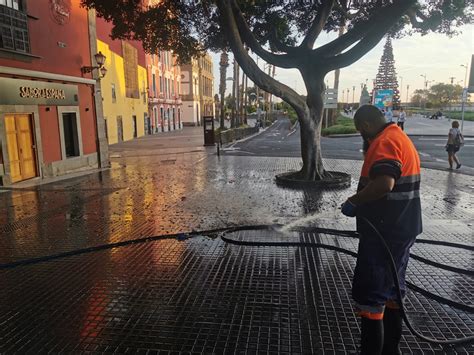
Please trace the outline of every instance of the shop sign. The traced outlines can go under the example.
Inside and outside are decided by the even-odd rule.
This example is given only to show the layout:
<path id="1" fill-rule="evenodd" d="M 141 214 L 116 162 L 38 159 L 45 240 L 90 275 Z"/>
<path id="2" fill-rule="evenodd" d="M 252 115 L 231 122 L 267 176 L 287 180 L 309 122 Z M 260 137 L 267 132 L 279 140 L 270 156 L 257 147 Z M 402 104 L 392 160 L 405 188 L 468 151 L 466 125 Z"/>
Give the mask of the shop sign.
<path id="1" fill-rule="evenodd" d="M 78 105 L 78 89 L 76 85 L 60 84 L 38 81 L 12 79 L 10 78 L 0 78 L 0 105 L 54 105 L 73 106 Z"/>

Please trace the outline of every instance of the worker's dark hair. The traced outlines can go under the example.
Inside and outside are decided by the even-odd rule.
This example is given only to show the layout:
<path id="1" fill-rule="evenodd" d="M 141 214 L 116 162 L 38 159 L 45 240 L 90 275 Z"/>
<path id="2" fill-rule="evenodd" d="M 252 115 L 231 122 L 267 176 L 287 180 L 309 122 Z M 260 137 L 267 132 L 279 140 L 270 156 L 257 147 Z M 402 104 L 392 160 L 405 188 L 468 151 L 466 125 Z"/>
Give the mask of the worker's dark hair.
<path id="1" fill-rule="evenodd" d="M 373 123 L 385 122 L 385 120 L 384 116 L 380 110 L 375 106 L 371 105 L 362 105 L 356 112 L 354 116 L 354 121 L 367 121 Z"/>
<path id="2" fill-rule="evenodd" d="M 452 127 L 455 128 L 459 128 L 459 122 L 457 121 L 453 121 L 452 123 Z"/>

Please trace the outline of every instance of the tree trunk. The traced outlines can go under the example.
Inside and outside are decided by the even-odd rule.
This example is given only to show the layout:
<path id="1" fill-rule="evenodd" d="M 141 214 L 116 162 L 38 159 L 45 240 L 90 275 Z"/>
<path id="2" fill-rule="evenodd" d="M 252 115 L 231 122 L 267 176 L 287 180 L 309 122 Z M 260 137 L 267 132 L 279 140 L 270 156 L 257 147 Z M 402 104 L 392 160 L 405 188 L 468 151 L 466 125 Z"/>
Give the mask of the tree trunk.
<path id="1" fill-rule="evenodd" d="M 220 63 L 220 83 L 219 87 L 220 99 L 220 129 L 223 130 L 225 129 L 225 97 L 226 85 L 226 81 L 228 62 L 228 56 L 226 52 L 222 52 L 221 54 Z"/>
<path id="2" fill-rule="evenodd" d="M 320 141 L 321 135 L 321 127 L 323 115 L 324 76 L 316 76 L 312 75 L 305 80 L 308 92 L 307 101 L 307 107 L 304 113 L 298 114 L 300 126 L 301 144 L 301 150 L 303 166 L 300 172 L 300 178 L 307 180 L 322 180 L 328 176 L 324 169 L 322 158 Z"/>

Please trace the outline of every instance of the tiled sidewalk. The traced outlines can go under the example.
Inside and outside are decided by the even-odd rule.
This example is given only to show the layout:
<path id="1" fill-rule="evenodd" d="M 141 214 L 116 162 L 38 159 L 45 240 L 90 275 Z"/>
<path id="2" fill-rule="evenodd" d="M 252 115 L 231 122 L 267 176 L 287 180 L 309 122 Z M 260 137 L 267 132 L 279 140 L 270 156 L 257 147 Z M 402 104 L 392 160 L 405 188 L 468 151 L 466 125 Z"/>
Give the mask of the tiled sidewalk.
<path id="1" fill-rule="evenodd" d="M 214 236 L 201 235 L 187 240 L 164 240 L 141 243 L 0 271 L 0 285 L 3 291 L 0 297 L 0 353 L 80 352 L 84 351 L 115 352 L 155 350 L 165 353 L 334 353 L 355 352 L 359 334 L 358 322 L 352 310 L 350 288 L 354 258 L 334 252 L 307 248 L 239 247 L 226 244 Z M 310 224 L 341 229 L 354 229 L 354 221 L 341 216 L 337 208 L 354 189 L 300 192 L 279 189 L 273 182 L 274 174 L 299 167 L 299 159 L 285 158 L 217 157 L 200 151 L 163 156 L 127 157 L 129 153 L 113 159 L 113 168 L 102 173 L 21 191 L 16 190 L 0 194 L 0 264 L 99 245 L 157 235 L 238 225 L 284 223 L 310 213 L 316 216 Z M 473 177 L 424 169 L 422 191 L 425 231 L 422 237 L 474 245 Z M 410 291 L 407 304 L 410 316 L 424 334 L 441 338 L 462 336 L 474 332 L 474 316 L 431 301 Z M 472 276 L 459 276 L 412 260 L 407 278 L 429 291 L 471 306 L 474 296 Z M 420 244 L 412 250 L 416 254 L 458 267 L 472 269 L 472 253 L 451 248 Z M 419 341 L 405 331 L 402 346 L 405 353 L 446 353 L 440 349 Z M 321 240 L 355 250 L 357 241 L 309 233 L 291 235 L 302 240 Z M 328 169 L 345 171 L 357 176 L 361 162 L 326 160 Z M 473 346 L 453 349 L 446 352 L 464 354 L 474 351 Z M 257 233 L 245 232 L 233 237 L 256 239 Z M 259 238 L 276 238 L 270 234 Z"/>

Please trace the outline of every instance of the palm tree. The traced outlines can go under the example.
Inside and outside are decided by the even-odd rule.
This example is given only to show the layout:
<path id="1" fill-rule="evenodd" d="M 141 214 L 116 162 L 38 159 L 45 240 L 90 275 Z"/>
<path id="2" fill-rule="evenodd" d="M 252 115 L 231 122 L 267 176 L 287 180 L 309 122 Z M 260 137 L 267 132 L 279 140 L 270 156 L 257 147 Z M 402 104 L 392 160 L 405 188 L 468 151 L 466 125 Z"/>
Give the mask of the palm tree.
<path id="1" fill-rule="evenodd" d="M 228 59 L 228 55 L 224 50 L 221 54 L 220 61 L 220 82 L 219 86 L 220 100 L 220 126 L 221 130 L 225 130 L 225 98 L 226 84 L 226 80 L 227 68 L 229 64 Z"/>

